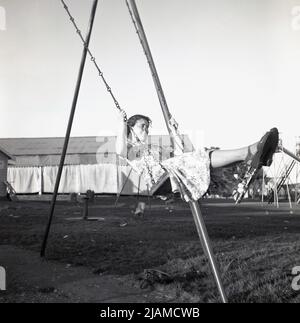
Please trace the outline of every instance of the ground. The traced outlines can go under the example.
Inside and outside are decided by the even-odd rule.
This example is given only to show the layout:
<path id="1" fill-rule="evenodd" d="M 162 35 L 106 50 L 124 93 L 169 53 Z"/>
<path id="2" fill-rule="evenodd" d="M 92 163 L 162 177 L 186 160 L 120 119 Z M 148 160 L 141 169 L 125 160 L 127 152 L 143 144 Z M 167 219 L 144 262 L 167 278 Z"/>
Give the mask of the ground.
<path id="1" fill-rule="evenodd" d="M 57 204 L 46 252 L 46 259 L 41 260 L 39 253 L 48 217 L 50 202 L 44 199 L 21 197 L 19 201 L 9 202 L 0 202 L 0 265 L 7 270 L 7 291 L 0 291 L 0 302 L 216 302 L 220 301 L 207 261 L 203 254 L 192 216 L 186 203 L 179 201 L 169 205 L 158 199 L 151 200 L 151 210 L 147 207 L 143 217 L 135 216 L 132 212 L 136 199 L 132 197 L 121 197 L 118 207 L 114 207 L 115 196 L 98 196 L 89 209 L 89 216 L 98 221 L 82 221 L 82 204 L 61 199 Z M 215 200 L 203 199 L 200 204 L 203 214 L 221 272 L 226 292 L 230 302 L 300 302 L 300 294 L 291 287 L 293 277 L 292 268 L 300 265 L 300 206 L 294 205 L 292 211 L 287 203 L 281 203 L 279 208 L 270 205 L 247 201 L 236 207 L 231 200 Z"/>

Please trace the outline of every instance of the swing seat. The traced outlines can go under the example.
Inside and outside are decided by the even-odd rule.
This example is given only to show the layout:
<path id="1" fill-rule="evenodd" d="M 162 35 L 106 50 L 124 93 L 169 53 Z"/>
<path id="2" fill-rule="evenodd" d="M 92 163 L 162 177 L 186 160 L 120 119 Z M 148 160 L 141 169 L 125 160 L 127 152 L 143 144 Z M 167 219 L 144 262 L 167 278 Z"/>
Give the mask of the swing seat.
<path id="1" fill-rule="evenodd" d="M 149 192 L 151 196 L 163 195 L 170 194 L 168 193 L 172 192 L 172 188 L 169 174 L 168 173 L 164 173 L 164 175 L 160 178 L 158 182 L 151 187 L 150 192 Z"/>

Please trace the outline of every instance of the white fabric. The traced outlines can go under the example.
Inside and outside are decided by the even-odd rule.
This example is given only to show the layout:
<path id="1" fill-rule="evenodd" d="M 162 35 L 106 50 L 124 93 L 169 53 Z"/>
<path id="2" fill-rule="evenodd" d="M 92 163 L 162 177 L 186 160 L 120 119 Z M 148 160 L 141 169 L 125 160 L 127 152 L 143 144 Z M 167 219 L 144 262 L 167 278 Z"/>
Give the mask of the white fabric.
<path id="1" fill-rule="evenodd" d="M 135 144 L 131 149 L 138 158 L 128 161 L 128 162 L 138 173 L 142 175 L 152 192 L 167 174 L 175 181 L 174 187 L 180 190 L 182 198 L 186 201 L 197 201 L 207 192 L 210 182 L 210 160 L 209 153 L 202 148 L 192 152 L 183 153 L 171 158 L 165 160 L 161 162 L 159 161 L 160 151 L 159 147 L 152 146 L 150 151 L 146 145 Z M 138 154 L 135 153 L 137 150 Z"/>
<path id="2" fill-rule="evenodd" d="M 8 182 L 10 183 L 17 193 L 37 193 L 41 191 L 41 168 L 37 167 L 8 167 L 8 175 L 7 173 Z"/>
<path id="3" fill-rule="evenodd" d="M 118 170 L 119 178 L 119 187 L 118 189 L 117 168 L 115 164 L 96 164 L 94 165 L 68 165 L 64 166 L 60 183 L 59 193 L 83 193 L 90 189 L 97 193 L 110 193 L 115 194 L 120 191 L 131 168 L 130 166 L 119 166 Z M 8 180 L 13 186 L 17 193 L 36 193 L 41 192 L 48 193 L 52 193 L 54 190 L 55 183 L 58 170 L 58 166 L 51 166 L 47 167 L 8 167 Z M 132 171 L 122 194 L 137 194 L 138 190 L 139 177 L 137 173 Z M 140 188 L 140 193 L 147 195 L 147 186 L 141 177 Z M 42 181 L 43 183 L 43 190 L 42 187 Z"/>

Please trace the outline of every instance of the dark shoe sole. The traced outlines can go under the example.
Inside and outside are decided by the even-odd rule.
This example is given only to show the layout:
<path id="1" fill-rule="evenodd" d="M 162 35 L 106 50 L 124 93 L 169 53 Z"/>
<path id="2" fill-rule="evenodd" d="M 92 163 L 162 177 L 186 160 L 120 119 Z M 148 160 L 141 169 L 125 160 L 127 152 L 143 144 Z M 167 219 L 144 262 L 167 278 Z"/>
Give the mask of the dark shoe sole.
<path id="1" fill-rule="evenodd" d="M 277 128 L 273 128 L 263 136 L 258 144 L 258 150 L 254 156 L 251 162 L 251 168 L 255 168 L 256 169 L 260 168 L 263 166 L 269 166 L 272 164 L 273 158 L 273 154 L 275 153 L 278 146 L 279 138 L 279 133 Z"/>
<path id="2" fill-rule="evenodd" d="M 241 202 L 245 194 L 248 190 L 251 183 L 253 182 L 262 166 L 271 166 L 273 159 L 273 155 L 276 151 L 278 146 L 279 140 L 279 134 L 277 128 L 273 128 L 263 136 L 258 144 L 258 149 L 256 153 L 253 157 L 247 170 L 242 182 L 244 187 L 242 192 L 236 191 L 233 196 L 235 200 L 235 205 Z"/>

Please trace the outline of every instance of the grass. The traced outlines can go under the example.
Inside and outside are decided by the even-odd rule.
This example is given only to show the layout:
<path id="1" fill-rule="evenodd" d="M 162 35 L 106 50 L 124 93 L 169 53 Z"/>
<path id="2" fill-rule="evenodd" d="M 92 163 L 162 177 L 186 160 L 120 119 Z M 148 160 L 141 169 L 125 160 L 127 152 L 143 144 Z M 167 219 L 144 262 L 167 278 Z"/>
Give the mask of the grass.
<path id="1" fill-rule="evenodd" d="M 291 289 L 291 268 L 300 261 L 299 251 L 300 247 L 296 242 L 292 248 L 290 243 L 283 243 L 279 244 L 275 242 L 262 239 L 254 245 L 236 251 L 226 252 L 218 255 L 217 259 L 222 269 L 222 276 L 225 288 L 230 302 L 245 302 L 247 303 L 258 302 L 264 303 L 269 302 L 294 302 L 300 300 L 299 294 Z M 156 286 L 166 298 L 173 299 L 183 302 L 215 302 L 217 299 L 214 282 L 209 274 L 209 267 L 204 257 L 199 256 L 186 259 L 176 259 L 172 260 L 160 267 L 161 270 L 168 273 L 173 279 L 172 283 L 168 285 L 160 284 Z"/>
<path id="2" fill-rule="evenodd" d="M 154 201 L 151 212 L 147 212 L 143 218 L 135 217 L 130 211 L 135 200 L 131 198 L 122 198 L 120 202 L 124 206 L 114 209 L 112 197 L 100 197 L 90 209 L 90 216 L 101 216 L 103 221 L 69 221 L 69 217 L 80 216 L 80 206 L 66 201 L 58 202 L 47 248 L 47 257 L 63 263 L 87 267 L 96 274 L 105 274 L 123 275 L 135 285 L 150 289 L 161 297 L 162 302 L 214 302 L 219 300 L 214 281 L 210 273 L 209 266 L 203 254 L 190 211 L 184 203 L 178 203 L 167 208 L 162 202 Z M 292 215 L 285 204 L 279 209 L 269 206 L 262 206 L 257 203 L 249 203 L 236 207 L 229 203 L 220 202 L 212 203 L 208 200 L 203 200 L 202 207 L 204 218 L 220 267 L 226 291 L 230 302 L 299 302 L 300 294 L 291 288 L 292 276 L 291 271 L 294 266 L 300 265 L 300 207 L 295 208 Z M 27 201 L 0 204 L 0 244 L 8 244 L 39 252 L 47 220 L 49 202 Z M 146 275 L 148 269 L 156 269 L 166 273 L 165 279 L 155 275 L 149 280 Z"/>

